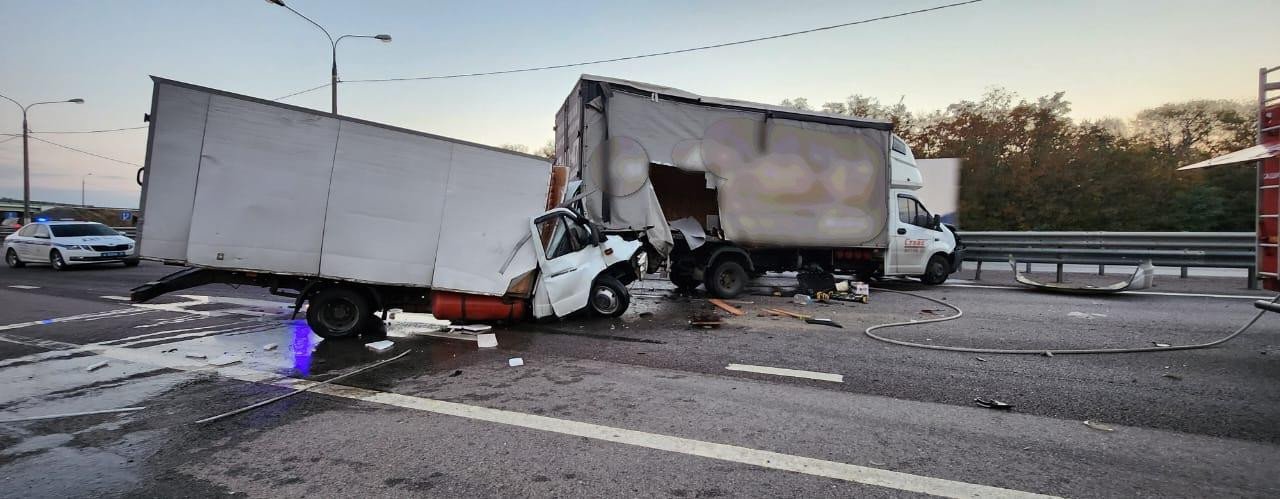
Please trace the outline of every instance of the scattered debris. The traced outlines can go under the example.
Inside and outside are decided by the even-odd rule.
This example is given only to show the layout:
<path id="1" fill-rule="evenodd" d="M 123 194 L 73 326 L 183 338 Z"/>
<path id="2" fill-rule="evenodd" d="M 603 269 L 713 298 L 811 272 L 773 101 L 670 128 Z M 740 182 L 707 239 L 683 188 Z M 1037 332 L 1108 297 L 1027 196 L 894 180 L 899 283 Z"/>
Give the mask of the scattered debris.
<path id="1" fill-rule="evenodd" d="M 987 359 L 980 357 L 975 357 L 976 360 L 982 362 L 987 362 Z"/>
<path id="2" fill-rule="evenodd" d="M 794 304 L 805 306 L 813 303 L 812 299 L 809 295 L 803 294 L 795 294 L 792 300 Z"/>
<path id="3" fill-rule="evenodd" d="M 1153 342 L 1153 345 L 1157 347 L 1169 347 L 1172 345 L 1165 343 Z"/>
<path id="4" fill-rule="evenodd" d="M 329 379 L 318 383 L 308 385 L 300 389 L 234 410 L 206 418 L 196 421 L 197 424 L 201 424 L 215 421 L 261 407 L 282 399 L 290 397 L 317 387 L 325 385 L 356 374 L 381 366 L 399 359 L 413 351 L 407 350 L 396 356 Z"/>
<path id="5" fill-rule="evenodd" d="M 110 364 L 106 361 L 101 361 L 86 367 L 86 371 L 91 372 L 108 366 Z"/>
<path id="6" fill-rule="evenodd" d="M 172 348 L 164 350 L 160 353 L 169 353 L 177 351 L 177 348 Z"/>
<path id="7" fill-rule="evenodd" d="M 1089 313 L 1076 311 L 1073 311 L 1067 314 L 1067 316 L 1071 317 L 1087 319 L 1091 319 L 1097 317 L 1107 317 L 1107 315 L 1098 313 Z"/>
<path id="8" fill-rule="evenodd" d="M 219 367 L 241 362 L 242 358 L 235 355 L 224 354 L 208 361 L 209 365 L 217 366 Z"/>
<path id="9" fill-rule="evenodd" d="M 455 370 L 453 373 L 448 376 L 449 377 L 455 377 L 459 376 L 464 372 L 461 370 Z"/>
<path id="10" fill-rule="evenodd" d="M 510 367 L 514 367 L 523 366 L 524 362 L 521 357 L 509 358 L 508 363 Z"/>
<path id="11" fill-rule="evenodd" d="M 377 353 L 382 353 L 388 351 L 394 347 L 394 342 L 387 340 L 379 341 L 365 344 L 366 348 Z"/>
<path id="12" fill-rule="evenodd" d="M 186 357 L 194 359 L 206 359 L 207 355 L 200 353 L 199 353 L 190 352 L 185 354 Z"/>
<path id="13" fill-rule="evenodd" d="M 842 325 L 830 319 L 820 318 L 809 318 L 804 321 L 809 324 L 813 324 L 824 325 L 839 328 L 843 328 Z"/>
<path id="14" fill-rule="evenodd" d="M 480 334 L 476 335 L 477 345 L 480 348 L 493 348 L 497 347 L 498 343 L 496 338 L 496 334 L 488 333 L 484 334 Z"/>
<path id="15" fill-rule="evenodd" d="M 994 399 L 988 399 L 979 397 L 974 399 L 974 402 L 981 407 L 1000 410 L 1012 410 L 1013 405 L 1005 402 Z"/>
<path id="16" fill-rule="evenodd" d="M 1051 351 L 1045 350 L 1042 355 L 1046 357 L 1053 357 L 1054 355 Z"/>
<path id="17" fill-rule="evenodd" d="M 1164 373 L 1161 377 L 1169 378 L 1173 380 L 1178 381 L 1183 379 L 1182 376 L 1170 373 Z"/>
<path id="18" fill-rule="evenodd" d="M 690 316 L 689 324 L 694 327 L 701 327 L 707 329 L 718 327 L 721 325 L 720 318 L 712 313 L 703 312 L 699 312 Z"/>
<path id="19" fill-rule="evenodd" d="M 457 326 L 461 329 L 470 332 L 482 332 L 491 330 L 493 326 L 481 324 L 474 324 L 472 325 L 467 325 Z"/>
<path id="20" fill-rule="evenodd" d="M 886 463 L 878 462 L 873 460 L 869 460 L 868 463 L 874 466 L 885 466 Z"/>
<path id="21" fill-rule="evenodd" d="M 740 316 L 745 315 L 745 312 L 738 308 L 731 305 L 720 299 L 713 298 L 707 301 L 713 305 L 722 310 L 735 316 Z"/>
<path id="22" fill-rule="evenodd" d="M 138 406 L 136 407 L 128 407 L 113 409 L 67 413 L 63 413 L 40 416 L 35 416 L 3 420 L 0 420 L 0 423 L 7 423 L 20 422 L 71 417 L 90 415 L 105 414 L 127 412 L 131 412 L 145 409 L 145 406 Z"/>
<path id="23" fill-rule="evenodd" d="M 1110 432 L 1116 431 L 1115 429 L 1108 425 L 1088 420 L 1085 420 L 1083 423 L 1087 426 L 1093 429 L 1101 431 Z"/>
<path id="24" fill-rule="evenodd" d="M 271 351 L 275 350 L 278 346 L 277 344 L 273 343 L 262 346 L 262 350 L 267 351 Z"/>
<path id="25" fill-rule="evenodd" d="M 803 320 L 806 319 L 812 318 L 812 316 L 805 315 L 774 308 L 766 308 L 762 310 L 779 315 L 782 315 Z"/>

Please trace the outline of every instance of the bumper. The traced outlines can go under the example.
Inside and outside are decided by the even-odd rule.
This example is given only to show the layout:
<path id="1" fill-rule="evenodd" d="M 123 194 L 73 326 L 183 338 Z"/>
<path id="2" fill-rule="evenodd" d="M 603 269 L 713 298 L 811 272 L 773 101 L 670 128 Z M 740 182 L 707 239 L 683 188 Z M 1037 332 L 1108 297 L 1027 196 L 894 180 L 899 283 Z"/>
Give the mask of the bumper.
<path id="1" fill-rule="evenodd" d="M 104 252 L 76 251 L 66 251 L 64 254 L 64 261 L 69 264 L 86 263 L 111 262 L 118 262 L 130 259 L 135 258 L 130 252 L 125 252 L 121 255 L 116 255 L 104 256 Z"/>
<path id="2" fill-rule="evenodd" d="M 966 252 L 964 248 L 958 248 L 951 254 L 951 260 L 950 273 L 954 273 L 958 272 L 964 259 L 965 252 Z"/>

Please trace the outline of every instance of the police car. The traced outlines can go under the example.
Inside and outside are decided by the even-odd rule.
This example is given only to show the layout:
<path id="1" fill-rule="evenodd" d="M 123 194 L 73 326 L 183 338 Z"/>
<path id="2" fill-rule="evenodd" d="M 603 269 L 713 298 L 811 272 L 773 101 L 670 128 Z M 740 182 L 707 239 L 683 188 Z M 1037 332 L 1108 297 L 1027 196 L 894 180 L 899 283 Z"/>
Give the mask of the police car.
<path id="1" fill-rule="evenodd" d="M 3 249 L 6 263 L 13 268 L 23 267 L 26 263 L 48 263 L 56 270 L 63 270 L 72 265 L 107 262 L 120 262 L 127 266 L 136 266 L 140 262 L 134 254 L 134 241 L 101 223 L 77 221 L 37 221 L 23 227 L 17 232 L 5 238 Z"/>

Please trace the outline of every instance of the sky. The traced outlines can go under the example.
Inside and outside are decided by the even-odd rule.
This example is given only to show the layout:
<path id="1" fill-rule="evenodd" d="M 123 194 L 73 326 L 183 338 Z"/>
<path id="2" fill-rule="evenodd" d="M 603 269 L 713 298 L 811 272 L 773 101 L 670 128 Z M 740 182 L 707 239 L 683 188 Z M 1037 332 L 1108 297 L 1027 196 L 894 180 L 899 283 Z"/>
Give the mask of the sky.
<path id="1" fill-rule="evenodd" d="M 1030 98 L 1065 90 L 1075 118 L 1131 117 L 1144 108 L 1193 99 L 1256 100 L 1258 67 L 1280 65 L 1274 22 L 1280 0 L 1182 1 L 986 0 L 979 3 L 890 20 L 768 41 L 691 53 L 583 67 L 462 79 L 382 83 L 344 83 L 338 88 L 341 114 L 486 144 L 523 144 L 535 149 L 551 139 L 554 114 L 581 72 L 668 85 L 702 94 L 770 103 L 801 96 L 816 104 L 858 93 L 925 112 L 980 95 L 996 85 Z M 151 103 L 150 74 L 269 99 L 328 82 L 331 48 L 322 31 L 288 11 L 262 0 L 0 0 L 0 93 L 23 103 L 83 98 L 86 103 L 41 105 L 28 112 L 32 131 L 92 130 L 139 126 Z M 545 1 L 287 0 L 289 5 L 323 25 L 331 34 L 391 34 L 392 43 L 347 38 L 338 47 L 339 72 L 342 79 L 420 76 L 509 69 L 642 54 L 776 34 L 941 5 L 955 0 L 764 1 L 760 0 L 648 1 Z M 32 199 L 79 203 L 82 181 L 88 205 L 137 207 L 136 167 L 31 141 Z M 109 133 L 32 135 L 130 164 L 144 163 L 146 129 Z M 22 142 L 0 136 L 0 197 L 22 197 Z M 0 99 L 0 134 L 18 133 L 22 119 L 18 107 Z M 285 99 L 290 104 L 328 110 L 328 88 Z"/>

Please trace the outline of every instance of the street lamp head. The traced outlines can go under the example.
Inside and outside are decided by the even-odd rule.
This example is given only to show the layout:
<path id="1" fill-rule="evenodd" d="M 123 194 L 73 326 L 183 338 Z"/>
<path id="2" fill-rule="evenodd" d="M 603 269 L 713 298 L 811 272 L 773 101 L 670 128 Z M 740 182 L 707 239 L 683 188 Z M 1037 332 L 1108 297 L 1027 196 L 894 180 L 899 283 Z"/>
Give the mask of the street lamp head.
<path id="1" fill-rule="evenodd" d="M 267 2 L 273 4 L 284 7 L 285 5 L 284 1 L 282 0 L 267 0 Z"/>
<path id="2" fill-rule="evenodd" d="M 385 43 L 389 43 L 393 40 L 392 39 L 391 35 L 385 34 L 379 34 L 374 36 L 374 38 L 379 40 Z"/>
<path id="3" fill-rule="evenodd" d="M 67 102 L 79 104 L 83 104 L 85 102 L 84 99 L 80 98 L 74 98 L 66 101 Z"/>

